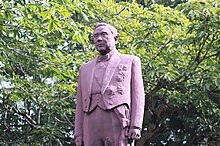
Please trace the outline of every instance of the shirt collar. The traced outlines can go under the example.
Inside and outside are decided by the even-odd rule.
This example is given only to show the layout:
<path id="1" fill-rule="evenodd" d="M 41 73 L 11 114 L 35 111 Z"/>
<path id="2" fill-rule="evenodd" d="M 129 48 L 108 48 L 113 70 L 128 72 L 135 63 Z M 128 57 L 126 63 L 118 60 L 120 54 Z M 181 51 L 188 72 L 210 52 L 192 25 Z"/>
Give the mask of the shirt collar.
<path id="1" fill-rule="evenodd" d="M 99 55 L 97 61 L 100 62 L 104 60 L 108 61 L 111 57 L 117 50 L 115 49 L 111 51 L 105 55 Z"/>

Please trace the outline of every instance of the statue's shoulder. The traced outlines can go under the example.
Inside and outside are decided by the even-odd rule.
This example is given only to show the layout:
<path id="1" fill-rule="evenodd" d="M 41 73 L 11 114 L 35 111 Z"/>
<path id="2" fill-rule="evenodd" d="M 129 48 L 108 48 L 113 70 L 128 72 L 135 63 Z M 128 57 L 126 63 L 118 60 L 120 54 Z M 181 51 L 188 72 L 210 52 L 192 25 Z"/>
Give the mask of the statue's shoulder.
<path id="1" fill-rule="evenodd" d="M 120 54 L 121 59 L 125 59 L 132 60 L 138 58 L 137 56 L 128 54 Z"/>
<path id="2" fill-rule="evenodd" d="M 86 69 L 87 68 L 91 66 L 96 62 L 96 58 L 93 59 L 83 64 L 80 68 L 80 70 Z"/>

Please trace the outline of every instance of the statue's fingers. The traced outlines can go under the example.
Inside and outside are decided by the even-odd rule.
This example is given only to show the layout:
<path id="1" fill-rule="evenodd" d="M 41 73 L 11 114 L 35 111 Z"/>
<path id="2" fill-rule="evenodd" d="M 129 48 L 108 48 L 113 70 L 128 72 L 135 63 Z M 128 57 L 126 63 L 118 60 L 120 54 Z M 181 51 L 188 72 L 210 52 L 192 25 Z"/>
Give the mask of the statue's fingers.
<path id="1" fill-rule="evenodd" d="M 129 135 L 129 130 L 127 126 L 124 130 L 125 132 L 125 136 L 128 137 Z"/>
<path id="2" fill-rule="evenodd" d="M 136 139 L 136 133 L 134 132 L 133 131 L 131 137 L 132 135 L 132 139 Z"/>

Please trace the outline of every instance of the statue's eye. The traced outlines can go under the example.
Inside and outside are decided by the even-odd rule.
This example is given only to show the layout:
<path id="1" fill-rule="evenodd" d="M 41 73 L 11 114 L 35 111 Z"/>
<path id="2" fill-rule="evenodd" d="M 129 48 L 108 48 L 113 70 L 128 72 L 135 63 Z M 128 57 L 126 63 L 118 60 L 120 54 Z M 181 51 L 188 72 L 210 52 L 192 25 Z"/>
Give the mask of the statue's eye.
<path id="1" fill-rule="evenodd" d="M 106 32 L 102 32 L 101 35 L 103 37 L 107 36 L 109 34 Z"/>
<path id="2" fill-rule="evenodd" d="M 97 39 L 99 36 L 100 34 L 101 37 L 105 37 L 109 34 L 107 32 L 103 32 L 99 34 L 99 33 L 94 34 L 93 37 Z"/>
<path id="3" fill-rule="evenodd" d="M 98 34 L 94 34 L 93 37 L 96 38 L 100 35 Z"/>

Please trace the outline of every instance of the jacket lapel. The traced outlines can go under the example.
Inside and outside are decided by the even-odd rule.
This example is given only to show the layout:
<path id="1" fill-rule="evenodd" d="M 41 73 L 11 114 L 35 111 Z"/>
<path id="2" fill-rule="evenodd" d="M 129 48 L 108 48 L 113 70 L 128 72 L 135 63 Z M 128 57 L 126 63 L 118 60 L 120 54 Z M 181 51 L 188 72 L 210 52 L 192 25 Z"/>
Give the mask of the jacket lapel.
<path id="1" fill-rule="evenodd" d="M 112 56 L 109 61 L 109 63 L 106 69 L 103 80 L 102 85 L 101 92 L 103 95 L 110 81 L 111 80 L 115 70 L 119 63 L 119 54 L 120 56 L 119 52 L 115 52 Z"/>
<path id="2" fill-rule="evenodd" d="M 89 66 L 90 68 L 88 72 L 87 78 L 88 92 L 89 96 L 91 93 L 92 87 L 92 83 L 94 75 L 95 65 L 96 67 L 97 58 L 95 58 L 95 59 L 91 61 L 91 65 Z"/>

